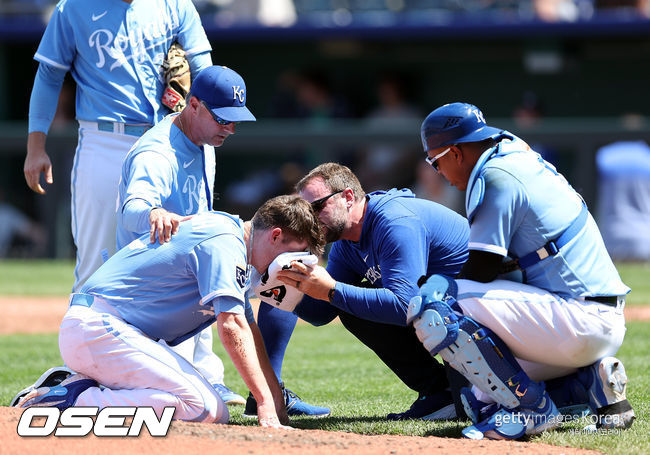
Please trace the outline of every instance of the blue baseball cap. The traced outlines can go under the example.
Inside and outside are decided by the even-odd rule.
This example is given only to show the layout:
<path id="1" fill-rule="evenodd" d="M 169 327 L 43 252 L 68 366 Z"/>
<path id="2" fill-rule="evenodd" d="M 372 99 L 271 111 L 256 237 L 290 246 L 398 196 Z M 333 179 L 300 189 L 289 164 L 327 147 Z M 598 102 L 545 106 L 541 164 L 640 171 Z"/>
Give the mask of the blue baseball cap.
<path id="1" fill-rule="evenodd" d="M 488 126 L 481 111 L 475 105 L 457 102 L 444 105 L 431 112 L 421 124 L 421 138 L 425 153 L 430 150 L 436 149 L 441 147 L 460 143 L 477 142 L 493 137 L 499 136 L 504 130 Z"/>
<path id="2" fill-rule="evenodd" d="M 256 119 L 246 106 L 246 87 L 243 79 L 238 73 L 227 67 L 217 65 L 205 68 L 199 72 L 192 83 L 190 91 L 191 95 L 206 103 L 209 108 L 215 115 L 224 120 L 232 122 L 249 121 L 255 121 Z"/>

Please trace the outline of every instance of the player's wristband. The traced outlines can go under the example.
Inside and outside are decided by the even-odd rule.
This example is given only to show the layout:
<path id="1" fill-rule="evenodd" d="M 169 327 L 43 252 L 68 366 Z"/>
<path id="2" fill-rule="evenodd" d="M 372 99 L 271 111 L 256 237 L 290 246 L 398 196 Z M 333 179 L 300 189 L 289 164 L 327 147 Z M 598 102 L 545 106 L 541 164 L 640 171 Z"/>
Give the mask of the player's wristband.
<path id="1" fill-rule="evenodd" d="M 335 288 L 336 287 L 332 287 L 328 292 L 328 299 L 330 303 L 332 303 L 334 298 Z"/>

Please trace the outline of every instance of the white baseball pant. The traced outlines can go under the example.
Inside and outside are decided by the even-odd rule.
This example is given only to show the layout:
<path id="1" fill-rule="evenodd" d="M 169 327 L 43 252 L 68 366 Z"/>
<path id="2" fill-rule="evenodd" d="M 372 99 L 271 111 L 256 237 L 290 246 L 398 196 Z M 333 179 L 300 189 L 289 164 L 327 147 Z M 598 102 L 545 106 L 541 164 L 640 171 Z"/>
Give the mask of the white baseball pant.
<path id="1" fill-rule="evenodd" d="M 174 418 L 179 420 L 222 423 L 229 422 L 229 412 L 227 407 L 209 381 L 200 374 L 189 362 L 166 346 L 146 336 L 142 331 L 120 319 L 114 309 L 96 297 L 92 307 L 71 306 L 62 320 L 59 336 L 59 347 L 63 360 L 69 367 L 98 381 L 104 388 L 92 387 L 81 393 L 74 406 L 151 406 L 160 418 L 165 407 L 171 406 L 176 408 Z"/>
<path id="2" fill-rule="evenodd" d="M 621 346 L 626 330 L 622 304 L 615 307 L 582 299 L 565 299 L 536 287 L 511 281 L 499 280 L 488 283 L 483 283 L 467 280 L 456 280 L 458 287 L 458 302 L 464 314 L 495 332 L 511 350 L 526 373 L 535 381 L 556 378 L 574 372 L 580 367 L 589 365 L 604 357 L 614 355 Z"/>

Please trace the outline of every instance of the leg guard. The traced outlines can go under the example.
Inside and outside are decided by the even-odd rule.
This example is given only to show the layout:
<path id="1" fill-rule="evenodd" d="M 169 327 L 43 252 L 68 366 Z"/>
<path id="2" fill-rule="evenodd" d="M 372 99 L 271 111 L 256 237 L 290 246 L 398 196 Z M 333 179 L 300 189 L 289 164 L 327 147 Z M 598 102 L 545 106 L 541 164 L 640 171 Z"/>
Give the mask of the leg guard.
<path id="1" fill-rule="evenodd" d="M 432 355 L 438 354 L 455 369 L 465 376 L 469 381 L 500 404 L 511 409 L 519 406 L 532 409 L 539 407 L 544 395 L 544 385 L 530 380 L 521 368 L 507 346 L 489 329 L 481 326 L 469 317 L 462 315 L 455 299 L 455 281 L 439 275 L 432 275 L 421 288 L 420 295 L 411 299 L 407 315 L 407 323 L 413 325 L 420 340 Z"/>
<path id="2" fill-rule="evenodd" d="M 472 391 L 470 387 L 463 387 L 460 391 L 460 397 L 463 407 L 463 409 L 468 418 L 475 424 L 487 419 L 494 414 L 502 407 L 497 403 L 486 403 L 478 400 Z"/>

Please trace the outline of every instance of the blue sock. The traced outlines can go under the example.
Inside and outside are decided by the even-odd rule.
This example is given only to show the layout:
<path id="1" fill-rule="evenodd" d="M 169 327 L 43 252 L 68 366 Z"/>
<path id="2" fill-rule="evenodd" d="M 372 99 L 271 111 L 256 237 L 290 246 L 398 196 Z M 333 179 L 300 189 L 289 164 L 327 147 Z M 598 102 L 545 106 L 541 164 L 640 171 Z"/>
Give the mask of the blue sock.
<path id="1" fill-rule="evenodd" d="M 257 322 L 270 360 L 271 365 L 279 381 L 281 381 L 281 374 L 284 355 L 298 318 L 293 313 L 281 310 L 265 303 L 261 301 L 258 313 L 258 318 Z"/>
<path id="2" fill-rule="evenodd" d="M 589 399 L 588 390 L 591 383 L 589 376 L 585 374 L 586 368 L 581 368 L 578 372 L 554 379 L 546 381 L 546 389 L 557 407 L 560 408 L 585 404 L 589 404 Z"/>

